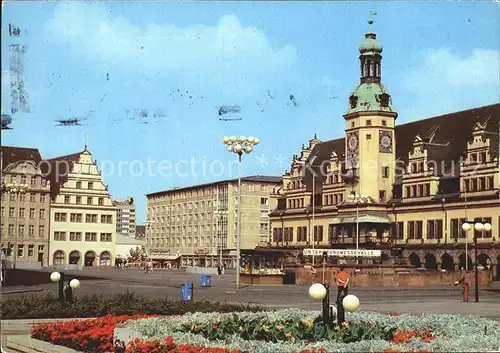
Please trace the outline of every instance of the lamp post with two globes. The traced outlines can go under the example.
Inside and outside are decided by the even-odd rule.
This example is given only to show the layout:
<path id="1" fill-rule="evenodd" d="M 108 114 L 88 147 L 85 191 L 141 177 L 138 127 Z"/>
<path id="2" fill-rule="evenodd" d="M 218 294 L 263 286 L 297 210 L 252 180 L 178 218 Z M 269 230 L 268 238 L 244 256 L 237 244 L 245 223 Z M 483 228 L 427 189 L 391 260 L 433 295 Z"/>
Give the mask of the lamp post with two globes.
<path id="1" fill-rule="evenodd" d="M 65 276 L 63 272 L 59 273 L 60 272 L 51 272 L 50 278 L 52 282 L 58 282 L 59 300 L 63 303 L 66 299 L 71 303 L 73 299 L 72 290 L 80 287 L 80 281 L 77 279 L 72 279 L 68 284 L 66 289 L 64 285 Z M 64 294 L 66 290 L 66 295 Z"/>
<path id="2" fill-rule="evenodd" d="M 241 244 L 241 207 L 242 209 L 241 200 L 241 165 L 243 153 L 250 154 L 253 150 L 253 146 L 259 144 L 260 140 L 255 137 L 248 137 L 242 136 L 238 137 L 234 136 L 229 137 L 225 136 L 222 141 L 227 146 L 227 150 L 238 155 L 238 187 L 237 200 L 238 198 L 237 207 L 237 229 L 236 248 L 237 246 L 236 255 L 236 289 L 240 288 L 240 266 L 241 258 L 240 260 Z"/>
<path id="3" fill-rule="evenodd" d="M 472 229 L 472 223 L 474 223 L 474 230 L 483 234 L 483 232 L 490 232 L 492 228 L 491 223 L 473 222 L 466 221 L 462 224 L 462 228 L 466 233 Z M 479 291 L 478 268 L 478 255 L 477 240 L 477 236 L 478 235 L 474 234 L 474 252 L 475 262 L 474 260 L 475 266 L 474 272 L 475 286 L 475 302 L 479 302 Z M 465 260 L 468 264 L 468 254 L 466 252 Z M 468 240 L 468 234 L 466 240 L 466 245 Z"/>

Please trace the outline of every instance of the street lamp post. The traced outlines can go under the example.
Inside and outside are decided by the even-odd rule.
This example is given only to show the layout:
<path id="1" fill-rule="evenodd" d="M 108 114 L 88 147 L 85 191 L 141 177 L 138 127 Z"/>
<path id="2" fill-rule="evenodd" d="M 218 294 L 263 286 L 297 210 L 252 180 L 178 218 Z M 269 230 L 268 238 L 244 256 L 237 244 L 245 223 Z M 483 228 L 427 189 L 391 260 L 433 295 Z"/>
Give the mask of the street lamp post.
<path id="1" fill-rule="evenodd" d="M 475 267 L 474 271 L 475 287 L 475 302 L 479 302 L 479 291 L 478 268 L 478 254 L 477 241 L 477 237 L 478 236 L 474 235 L 474 239 Z M 486 232 L 490 232 L 492 228 L 491 224 L 489 223 L 475 222 L 474 225 L 474 230 L 483 234 Z M 471 222 L 472 224 L 473 222 L 465 221 L 462 226 L 462 229 L 466 232 L 470 231 L 472 228 Z M 466 262 L 468 262 L 467 254 L 466 256 Z"/>
<path id="2" fill-rule="evenodd" d="M 366 197 L 362 195 L 357 195 L 351 194 L 347 197 L 356 204 L 356 262 L 359 264 L 358 252 L 359 248 L 359 204 L 365 202 Z"/>
<path id="3" fill-rule="evenodd" d="M 238 192 L 237 197 L 238 201 L 237 218 L 237 236 L 236 243 L 237 247 L 236 262 L 236 288 L 239 289 L 240 287 L 240 263 L 241 241 L 241 169 L 242 155 L 244 153 L 248 154 L 252 152 L 253 146 L 259 144 L 260 140 L 258 138 L 241 136 L 238 138 L 235 136 L 230 136 L 232 137 L 225 136 L 222 141 L 227 146 L 227 150 L 238 155 Z"/>
<path id="4" fill-rule="evenodd" d="M 5 193 L 11 195 L 15 195 L 16 199 L 16 212 L 15 233 L 14 244 L 13 265 L 13 269 L 16 269 L 17 255 L 17 250 L 19 234 L 19 223 L 20 201 L 20 196 L 26 192 L 28 188 L 28 184 L 8 183 L 4 184 L 2 188 Z"/>

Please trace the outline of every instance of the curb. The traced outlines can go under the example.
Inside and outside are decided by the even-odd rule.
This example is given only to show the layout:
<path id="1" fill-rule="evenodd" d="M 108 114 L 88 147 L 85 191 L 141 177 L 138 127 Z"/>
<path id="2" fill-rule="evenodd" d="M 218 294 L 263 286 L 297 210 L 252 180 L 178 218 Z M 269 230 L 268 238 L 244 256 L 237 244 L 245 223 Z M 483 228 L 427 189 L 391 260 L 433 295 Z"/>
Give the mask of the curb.
<path id="1" fill-rule="evenodd" d="M 16 352 L 23 353 L 77 353 L 77 351 L 66 347 L 50 344 L 50 343 L 31 338 L 29 335 L 17 335 L 13 336 L 8 336 L 4 338 L 4 346 L 3 348 L 8 350 L 11 349 Z"/>
<path id="2" fill-rule="evenodd" d="M 44 291 L 44 289 L 42 288 L 32 288 L 28 289 L 20 289 L 8 291 L 2 291 L 1 290 L 0 295 L 5 295 L 22 293 L 37 292 Z"/>

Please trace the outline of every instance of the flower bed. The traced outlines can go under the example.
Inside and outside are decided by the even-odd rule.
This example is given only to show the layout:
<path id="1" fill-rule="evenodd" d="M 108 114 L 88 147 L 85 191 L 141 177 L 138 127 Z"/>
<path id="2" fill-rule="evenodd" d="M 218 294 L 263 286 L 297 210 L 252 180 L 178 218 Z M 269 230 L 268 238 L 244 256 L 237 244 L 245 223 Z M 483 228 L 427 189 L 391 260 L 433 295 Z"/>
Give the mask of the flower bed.
<path id="1" fill-rule="evenodd" d="M 500 323 L 477 317 L 467 317 L 448 315 L 385 315 L 373 313 L 361 313 L 347 314 L 347 321 L 339 327 L 330 327 L 321 323 L 318 312 L 297 310 L 281 310 L 266 312 L 248 312 L 224 314 L 218 313 L 198 313 L 172 317 L 120 316 L 107 316 L 103 318 L 45 324 L 33 326 L 32 337 L 91 353 L 112 352 L 141 353 L 145 352 L 170 353 L 291 353 L 367 352 L 385 353 L 408 352 L 475 352 L 498 351 L 500 347 Z M 113 346 L 113 330 L 118 325 L 133 329 L 143 334 L 143 340 L 137 340 L 129 344 L 125 350 Z"/>
<path id="2" fill-rule="evenodd" d="M 420 315 L 393 314 L 392 316 L 373 313 L 362 312 L 347 314 L 346 323 L 338 328 L 330 328 L 322 324 L 318 317 L 319 313 L 315 311 L 289 310 L 281 310 L 268 312 L 220 314 L 216 313 L 202 313 L 188 314 L 174 318 L 157 318 L 128 321 L 125 326 L 141 332 L 146 340 L 162 339 L 168 336 L 179 342 L 207 347 L 224 347 L 250 353 L 257 352 L 261 353 L 294 352 L 309 353 L 322 348 L 327 352 L 473 352 L 499 351 L 500 347 L 500 323 L 482 318 L 447 315 L 424 314 Z"/>

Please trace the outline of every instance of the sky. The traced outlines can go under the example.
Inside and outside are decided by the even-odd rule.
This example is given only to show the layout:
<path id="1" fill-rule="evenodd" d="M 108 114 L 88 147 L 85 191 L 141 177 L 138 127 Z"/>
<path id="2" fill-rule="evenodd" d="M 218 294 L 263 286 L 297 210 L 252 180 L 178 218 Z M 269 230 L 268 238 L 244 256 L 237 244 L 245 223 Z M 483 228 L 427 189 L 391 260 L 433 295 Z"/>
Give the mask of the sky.
<path id="1" fill-rule="evenodd" d="M 282 2 L 125 2 L 113 1 L 61 2 L 3 2 L 2 40 L 1 113 L 12 115 L 12 130 L 2 130 L 2 145 L 38 148 L 45 159 L 82 151 L 85 143 L 99 165 L 113 198 L 135 197 L 139 224 L 145 220 L 146 193 L 237 177 L 236 155 L 227 151 L 221 141 L 223 136 L 257 136 L 261 141 L 250 154 L 243 156 L 242 175 L 281 175 L 290 168 L 291 158 L 316 134 L 321 141 L 344 137 L 344 118 L 350 94 L 359 82 L 359 47 L 369 26 L 366 21 L 372 17 L 376 22 L 372 26 L 383 46 L 382 81 L 392 96 L 393 105 L 399 113 L 397 124 L 499 102 L 500 55 L 500 4 L 492 2 Z M 18 85 L 17 76 L 24 87 L 26 102 L 13 114 L 12 86 Z M 81 119 L 83 126 L 60 127 L 56 120 Z M 221 106 L 239 106 L 241 112 L 218 115 Z M 9 45 L 25 46 L 25 55 L 9 52 Z M 19 76 L 15 75 L 15 57 L 22 65 Z M 220 118 L 241 119 L 224 122 Z"/>

